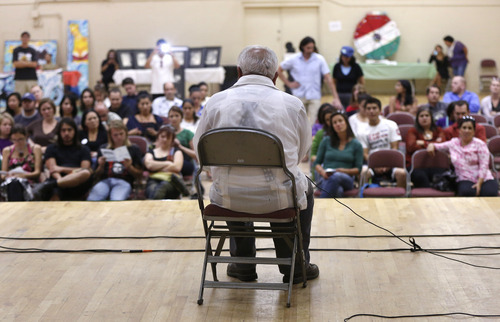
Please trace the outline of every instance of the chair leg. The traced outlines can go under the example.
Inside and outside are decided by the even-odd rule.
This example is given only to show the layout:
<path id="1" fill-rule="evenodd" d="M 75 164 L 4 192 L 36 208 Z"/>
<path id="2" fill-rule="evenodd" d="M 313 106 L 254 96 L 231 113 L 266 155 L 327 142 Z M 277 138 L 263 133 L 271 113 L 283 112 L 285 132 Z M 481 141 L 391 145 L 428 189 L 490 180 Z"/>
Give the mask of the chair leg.
<path id="1" fill-rule="evenodd" d="M 208 233 L 206 239 L 205 254 L 203 264 L 201 280 L 200 286 L 199 297 L 197 302 L 198 306 L 203 304 L 203 294 L 205 281 L 206 277 L 206 272 L 209 253 L 211 255 L 212 253 L 210 239 L 210 233 Z M 212 263 L 212 271 L 214 276 L 214 280 L 217 281 L 216 278 L 216 274 L 215 267 L 214 267 L 216 263 Z"/>
<path id="2" fill-rule="evenodd" d="M 297 237 L 295 234 L 294 239 L 291 261 L 291 266 L 288 284 L 288 292 L 287 303 L 287 307 L 290 307 L 291 303 L 291 297 L 293 284 L 295 268 L 295 264 L 297 248 Z"/>

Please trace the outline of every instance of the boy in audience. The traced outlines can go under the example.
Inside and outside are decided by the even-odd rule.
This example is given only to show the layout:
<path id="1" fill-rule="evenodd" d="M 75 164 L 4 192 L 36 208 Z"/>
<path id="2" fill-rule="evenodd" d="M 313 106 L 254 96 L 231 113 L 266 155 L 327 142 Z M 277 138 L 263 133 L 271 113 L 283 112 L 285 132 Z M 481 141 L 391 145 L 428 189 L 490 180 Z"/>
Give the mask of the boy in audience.
<path id="1" fill-rule="evenodd" d="M 436 85 L 432 85 L 426 88 L 426 95 L 428 102 L 422 105 L 428 107 L 432 114 L 434 118 L 434 120 L 438 120 L 446 117 L 446 112 L 448 104 L 445 103 L 439 100 L 440 99 L 441 91 L 440 87 Z"/>
<path id="2" fill-rule="evenodd" d="M 382 149 L 398 149 L 398 145 L 401 137 L 397 123 L 390 120 L 380 118 L 381 110 L 381 101 L 373 97 L 366 99 L 365 108 L 368 119 L 368 127 L 364 131 L 359 134 L 358 138 L 363 147 L 364 158 L 367 162 L 370 153 Z M 367 179 L 372 178 L 372 182 L 377 183 L 384 181 L 391 181 L 395 180 L 398 187 L 406 188 L 406 173 L 404 168 L 375 168 L 373 169 L 367 169 Z"/>
<path id="3" fill-rule="evenodd" d="M 122 103 L 127 106 L 128 106 L 131 111 L 132 111 L 134 115 L 137 111 L 138 95 L 137 91 L 136 86 L 133 79 L 129 77 L 126 78 L 122 80 L 122 87 L 123 87 L 126 93 L 126 94 L 122 99 Z"/>
<path id="4" fill-rule="evenodd" d="M 128 120 L 128 118 L 132 115 L 133 115 L 129 107 L 123 104 L 122 99 L 121 93 L 119 89 L 115 87 L 110 90 L 110 92 L 109 97 L 111 102 L 111 106 L 110 106 L 108 111 L 116 113 L 119 117 L 120 116 L 123 121 L 124 124 L 127 124 Z"/>

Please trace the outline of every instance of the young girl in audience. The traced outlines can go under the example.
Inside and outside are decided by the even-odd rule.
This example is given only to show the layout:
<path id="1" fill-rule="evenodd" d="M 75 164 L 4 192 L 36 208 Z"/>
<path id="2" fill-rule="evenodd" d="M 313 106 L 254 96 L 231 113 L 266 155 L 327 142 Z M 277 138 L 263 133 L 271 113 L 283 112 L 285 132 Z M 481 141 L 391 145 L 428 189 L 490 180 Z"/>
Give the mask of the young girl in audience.
<path id="1" fill-rule="evenodd" d="M 18 124 L 12 128 L 10 138 L 14 144 L 2 150 L 2 171 L 8 172 L 11 171 L 11 173 L 1 175 L 2 182 L 5 179 L 5 190 L 9 201 L 22 201 L 29 200 L 24 193 L 27 190 L 31 190 L 27 185 L 31 186 L 38 180 L 41 173 L 42 163 L 42 152 L 41 147 L 37 144 L 33 144 L 28 141 L 27 131 L 23 126 Z"/>
<path id="2" fill-rule="evenodd" d="M 316 120 L 314 124 L 312 126 L 312 136 L 314 137 L 318 131 L 322 129 L 323 128 L 325 124 L 324 115 L 324 111 L 327 107 L 331 107 L 332 105 L 328 103 L 324 103 L 319 107 Z"/>
<path id="3" fill-rule="evenodd" d="M 81 125 L 81 116 L 76 114 L 78 114 L 76 103 L 74 96 L 64 95 L 62 99 L 60 104 L 59 113 L 61 118 L 65 118 L 65 117 L 73 119 L 77 125 Z"/>
<path id="4" fill-rule="evenodd" d="M 7 103 L 6 112 L 12 116 L 13 118 L 17 115 L 21 114 L 21 97 L 19 93 L 15 92 L 13 92 L 7 96 Z"/>
<path id="5" fill-rule="evenodd" d="M 352 130 L 356 138 L 363 131 L 368 128 L 368 117 L 366 114 L 365 106 L 366 100 L 371 97 L 367 94 L 363 93 L 358 95 L 358 112 L 348 117 L 349 123 Z"/>
<path id="6" fill-rule="evenodd" d="M 395 88 L 397 95 L 390 98 L 389 107 L 389 113 L 393 113 L 397 111 L 413 112 L 413 114 L 416 112 L 417 102 L 412 93 L 412 89 L 411 84 L 408 80 L 400 80 L 396 82 Z"/>
<path id="7" fill-rule="evenodd" d="M 14 125 L 14 121 L 13 117 L 9 114 L 7 113 L 3 113 L 5 114 L 0 114 L 0 153 L 5 148 L 8 146 L 12 145 L 12 141 L 10 139 L 11 131 Z"/>
<path id="8" fill-rule="evenodd" d="M 432 156 L 435 150 L 445 151 L 449 153 L 453 165 L 457 176 L 457 196 L 498 196 L 498 183 L 489 169 L 490 153 L 485 142 L 475 137 L 476 121 L 472 116 L 464 116 L 458 120 L 459 133 L 459 137 L 442 143 L 432 143 L 428 145 L 427 150 Z"/>
<path id="9" fill-rule="evenodd" d="M 128 119 L 127 126 L 129 135 L 137 135 L 145 137 L 152 142 L 156 141 L 157 132 L 161 126 L 163 122 L 162 117 L 152 114 L 152 103 L 151 98 L 148 93 L 143 93 L 138 96 L 138 113 Z"/>
<path id="10" fill-rule="evenodd" d="M 336 197 L 343 197 L 343 193 L 354 188 L 354 177 L 360 174 L 363 162 L 363 148 L 352 132 L 347 118 L 343 113 L 336 112 L 331 114 L 330 121 L 329 137 L 324 137 L 320 145 L 315 163 L 315 169 L 323 179 L 322 188 L 327 191 L 322 191 L 320 196 L 321 198 Z"/>
<path id="11" fill-rule="evenodd" d="M 42 115 L 42 119 L 34 121 L 26 128 L 28 132 L 32 141 L 42 147 L 42 152 L 45 152 L 46 147 L 50 144 L 55 142 L 57 137 L 56 133 L 57 129 L 58 122 L 55 116 L 56 111 L 56 107 L 53 101 L 49 98 L 44 98 L 40 101 L 39 106 L 40 114 Z"/>
<path id="12" fill-rule="evenodd" d="M 91 153 L 92 163 L 93 168 L 95 168 L 98 152 L 101 146 L 108 142 L 108 137 L 107 132 L 98 114 L 93 110 L 89 110 L 84 113 L 82 118 L 81 125 L 82 129 L 79 133 L 79 139 L 82 145 L 86 146 L 90 149 Z"/>
<path id="13" fill-rule="evenodd" d="M 446 138 L 443 130 L 435 125 L 433 116 L 429 108 L 425 106 L 423 106 L 418 109 L 414 128 L 410 128 L 407 135 L 406 144 L 406 163 L 408 170 L 411 166 L 412 154 L 421 149 L 426 149 L 429 144 L 435 142 L 439 143 L 446 141 Z M 436 168 L 422 168 L 413 170 L 411 180 L 416 188 L 429 187 L 434 175 L 445 171 L 448 169 Z"/>
<path id="14" fill-rule="evenodd" d="M 175 129 L 170 125 L 163 125 L 159 130 L 155 148 L 149 150 L 145 157 L 144 161 L 146 169 L 151 172 L 146 185 L 146 197 L 149 199 L 178 199 L 181 193 L 188 196 L 189 192 L 186 188 L 180 175 L 184 160 L 182 152 L 178 148 L 174 147 L 175 133 Z"/>
<path id="15" fill-rule="evenodd" d="M 91 201 L 112 200 L 126 200 L 129 196 L 132 190 L 132 186 L 135 179 L 141 177 L 142 173 L 142 169 L 141 152 L 137 146 L 131 144 L 128 138 L 128 133 L 127 129 L 121 120 L 114 120 L 109 123 L 108 142 L 107 149 L 113 150 L 125 146 L 130 156 L 122 160 L 109 160 L 102 155 L 102 150 L 99 150 L 98 159 L 98 165 L 95 171 L 95 176 L 100 179 L 92 189 L 87 199 Z"/>
<path id="16" fill-rule="evenodd" d="M 328 131 L 330 127 L 330 116 L 337 111 L 332 105 L 328 104 L 322 104 L 326 106 L 322 110 L 321 117 L 320 115 L 319 120 L 323 122 L 323 127 L 317 131 L 313 138 L 311 149 L 310 158 L 313 165 L 316 159 L 316 155 L 320 144 L 323 139 L 323 137 L 329 135 Z"/>
<path id="17" fill-rule="evenodd" d="M 93 109 L 95 105 L 96 101 L 95 95 L 94 95 L 93 91 L 89 88 L 85 88 L 82 92 L 80 96 L 80 108 L 81 112 L 85 112 L 85 111 Z"/>
<path id="18" fill-rule="evenodd" d="M 196 157 L 192 140 L 194 136 L 194 133 L 186 129 L 182 128 L 181 123 L 183 116 L 183 112 L 178 106 L 173 106 L 170 110 L 168 116 L 170 121 L 170 125 L 175 129 L 176 138 L 173 144 L 183 152 L 184 160 L 182 170 L 181 172 L 183 176 L 190 176 L 194 173 L 195 165 L 194 160 L 196 160 Z"/>
<path id="19" fill-rule="evenodd" d="M 183 101 L 182 108 L 183 114 L 184 116 L 181 123 L 181 127 L 195 133 L 197 128 L 199 118 L 195 111 L 194 105 L 192 100 L 188 99 L 187 99 Z"/>
<path id="20" fill-rule="evenodd" d="M 366 94 L 366 91 L 364 85 L 360 84 L 356 84 L 353 88 L 349 106 L 346 107 L 346 113 L 347 117 L 351 116 L 359 111 L 359 103 L 358 99 L 359 95 L 364 94 Z"/>

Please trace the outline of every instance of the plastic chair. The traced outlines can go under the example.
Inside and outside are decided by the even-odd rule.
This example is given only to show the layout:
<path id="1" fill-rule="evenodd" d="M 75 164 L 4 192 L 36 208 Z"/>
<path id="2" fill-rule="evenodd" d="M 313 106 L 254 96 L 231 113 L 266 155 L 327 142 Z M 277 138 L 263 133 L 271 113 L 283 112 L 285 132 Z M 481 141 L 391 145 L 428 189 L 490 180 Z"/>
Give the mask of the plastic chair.
<path id="1" fill-rule="evenodd" d="M 500 114 L 496 114 L 493 118 L 493 125 L 496 127 L 498 128 L 496 129 L 500 128 Z"/>
<path id="2" fill-rule="evenodd" d="M 411 113 L 405 112 L 395 112 L 388 115 L 387 114 L 387 119 L 391 120 L 395 122 L 399 125 L 406 124 L 414 125 L 415 123 L 415 118 Z"/>
<path id="3" fill-rule="evenodd" d="M 415 169 L 424 168 L 439 168 L 450 169 L 450 162 L 449 158 L 447 154 L 441 151 L 435 151 L 435 156 L 433 157 L 428 153 L 426 149 L 422 149 L 415 152 L 412 156 L 412 163 L 410 173 L 410 177 Z M 432 188 L 412 188 L 411 191 L 411 197 L 451 197 L 456 194 L 452 191 L 442 191 Z"/>
<path id="4" fill-rule="evenodd" d="M 406 163 L 405 154 L 398 150 L 388 149 L 382 149 L 371 153 L 368 158 L 368 168 L 372 169 L 381 167 L 394 168 L 396 167 L 404 169 L 406 173 L 406 188 L 396 187 L 369 187 L 363 190 L 363 197 L 404 197 L 408 195 L 410 182 L 408 173 L 406 170 Z M 362 182 L 364 185 L 367 181 L 365 172 L 362 177 Z"/>
<path id="5" fill-rule="evenodd" d="M 294 175 L 287 168 L 282 144 L 279 138 L 270 133 L 261 130 L 245 128 L 221 128 L 209 131 L 201 136 L 198 144 L 199 168 L 195 177 L 195 182 L 198 194 L 198 201 L 201 212 L 206 238 L 206 242 L 198 304 L 203 304 L 203 292 L 205 288 L 233 288 L 279 290 L 288 291 L 287 306 L 290 306 L 292 288 L 296 256 L 302 267 L 303 288 L 306 286 L 305 265 L 303 256 L 302 237 L 300 227 L 300 211 L 297 201 L 297 194 Z M 200 178 L 202 172 L 206 166 L 229 167 L 247 167 L 268 169 L 272 168 L 281 169 L 290 180 L 284 184 L 290 185 L 288 189 L 294 207 L 263 214 L 255 214 L 238 212 L 212 204 L 205 207 Z M 218 263 L 275 264 L 290 265 L 289 283 L 264 283 L 224 282 L 218 280 L 216 267 Z M 290 258 L 250 257 L 242 257 L 220 256 L 226 237 L 238 237 L 273 238 L 283 238 L 291 246 L 292 252 Z M 253 222 L 255 228 L 251 230 L 229 230 L 226 221 L 237 222 Z M 213 281 L 206 280 L 207 263 L 211 263 Z M 278 231 L 276 227 L 271 228 L 269 223 L 290 223 Z M 214 252 L 211 244 L 213 237 L 218 241 L 218 245 Z"/>
<path id="6" fill-rule="evenodd" d="M 478 123 L 486 123 L 488 122 L 485 116 L 478 114 L 472 114 L 471 112 L 470 116 L 474 118 L 477 124 Z"/>
<path id="7" fill-rule="evenodd" d="M 402 153 L 406 154 L 406 145 L 407 137 L 409 129 L 413 128 L 414 126 L 415 125 L 405 124 L 400 124 L 402 125 L 398 125 L 398 126 L 402 140 L 399 143 L 398 148 Z"/>
<path id="8" fill-rule="evenodd" d="M 131 143 L 132 143 L 138 146 L 141 152 L 143 158 L 146 153 L 147 153 L 150 143 L 145 137 L 134 135 L 132 135 L 128 137 Z"/>
<path id="9" fill-rule="evenodd" d="M 482 90 L 487 88 L 490 84 L 492 79 L 496 77 L 498 77 L 498 73 L 496 63 L 497 62 L 493 59 L 482 59 L 480 65 L 481 69 L 479 77 L 480 89 L 480 91 L 484 91 Z"/>
<path id="10" fill-rule="evenodd" d="M 493 159 L 494 168 L 496 169 L 500 168 L 500 135 L 496 135 L 496 136 L 490 138 L 487 144 L 489 150 L 492 155 Z"/>
<path id="11" fill-rule="evenodd" d="M 493 137 L 499 134 L 497 128 L 494 126 L 488 123 L 482 123 L 478 123 L 485 127 L 486 137 L 488 140 Z"/>

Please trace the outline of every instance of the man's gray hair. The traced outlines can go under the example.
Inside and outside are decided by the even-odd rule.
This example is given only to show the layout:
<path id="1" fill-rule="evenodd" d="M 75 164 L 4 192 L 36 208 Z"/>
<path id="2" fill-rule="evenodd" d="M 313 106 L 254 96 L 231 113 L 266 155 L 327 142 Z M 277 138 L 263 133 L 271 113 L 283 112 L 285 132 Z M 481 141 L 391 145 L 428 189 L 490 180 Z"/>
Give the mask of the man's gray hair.
<path id="1" fill-rule="evenodd" d="M 278 59 L 276 55 L 272 50 L 267 47 L 256 45 L 251 45 L 253 46 L 248 46 L 243 49 L 238 58 L 237 65 L 241 70 L 244 75 L 251 74 L 255 74 L 265 76 L 273 79 L 275 75 L 278 68 Z"/>

